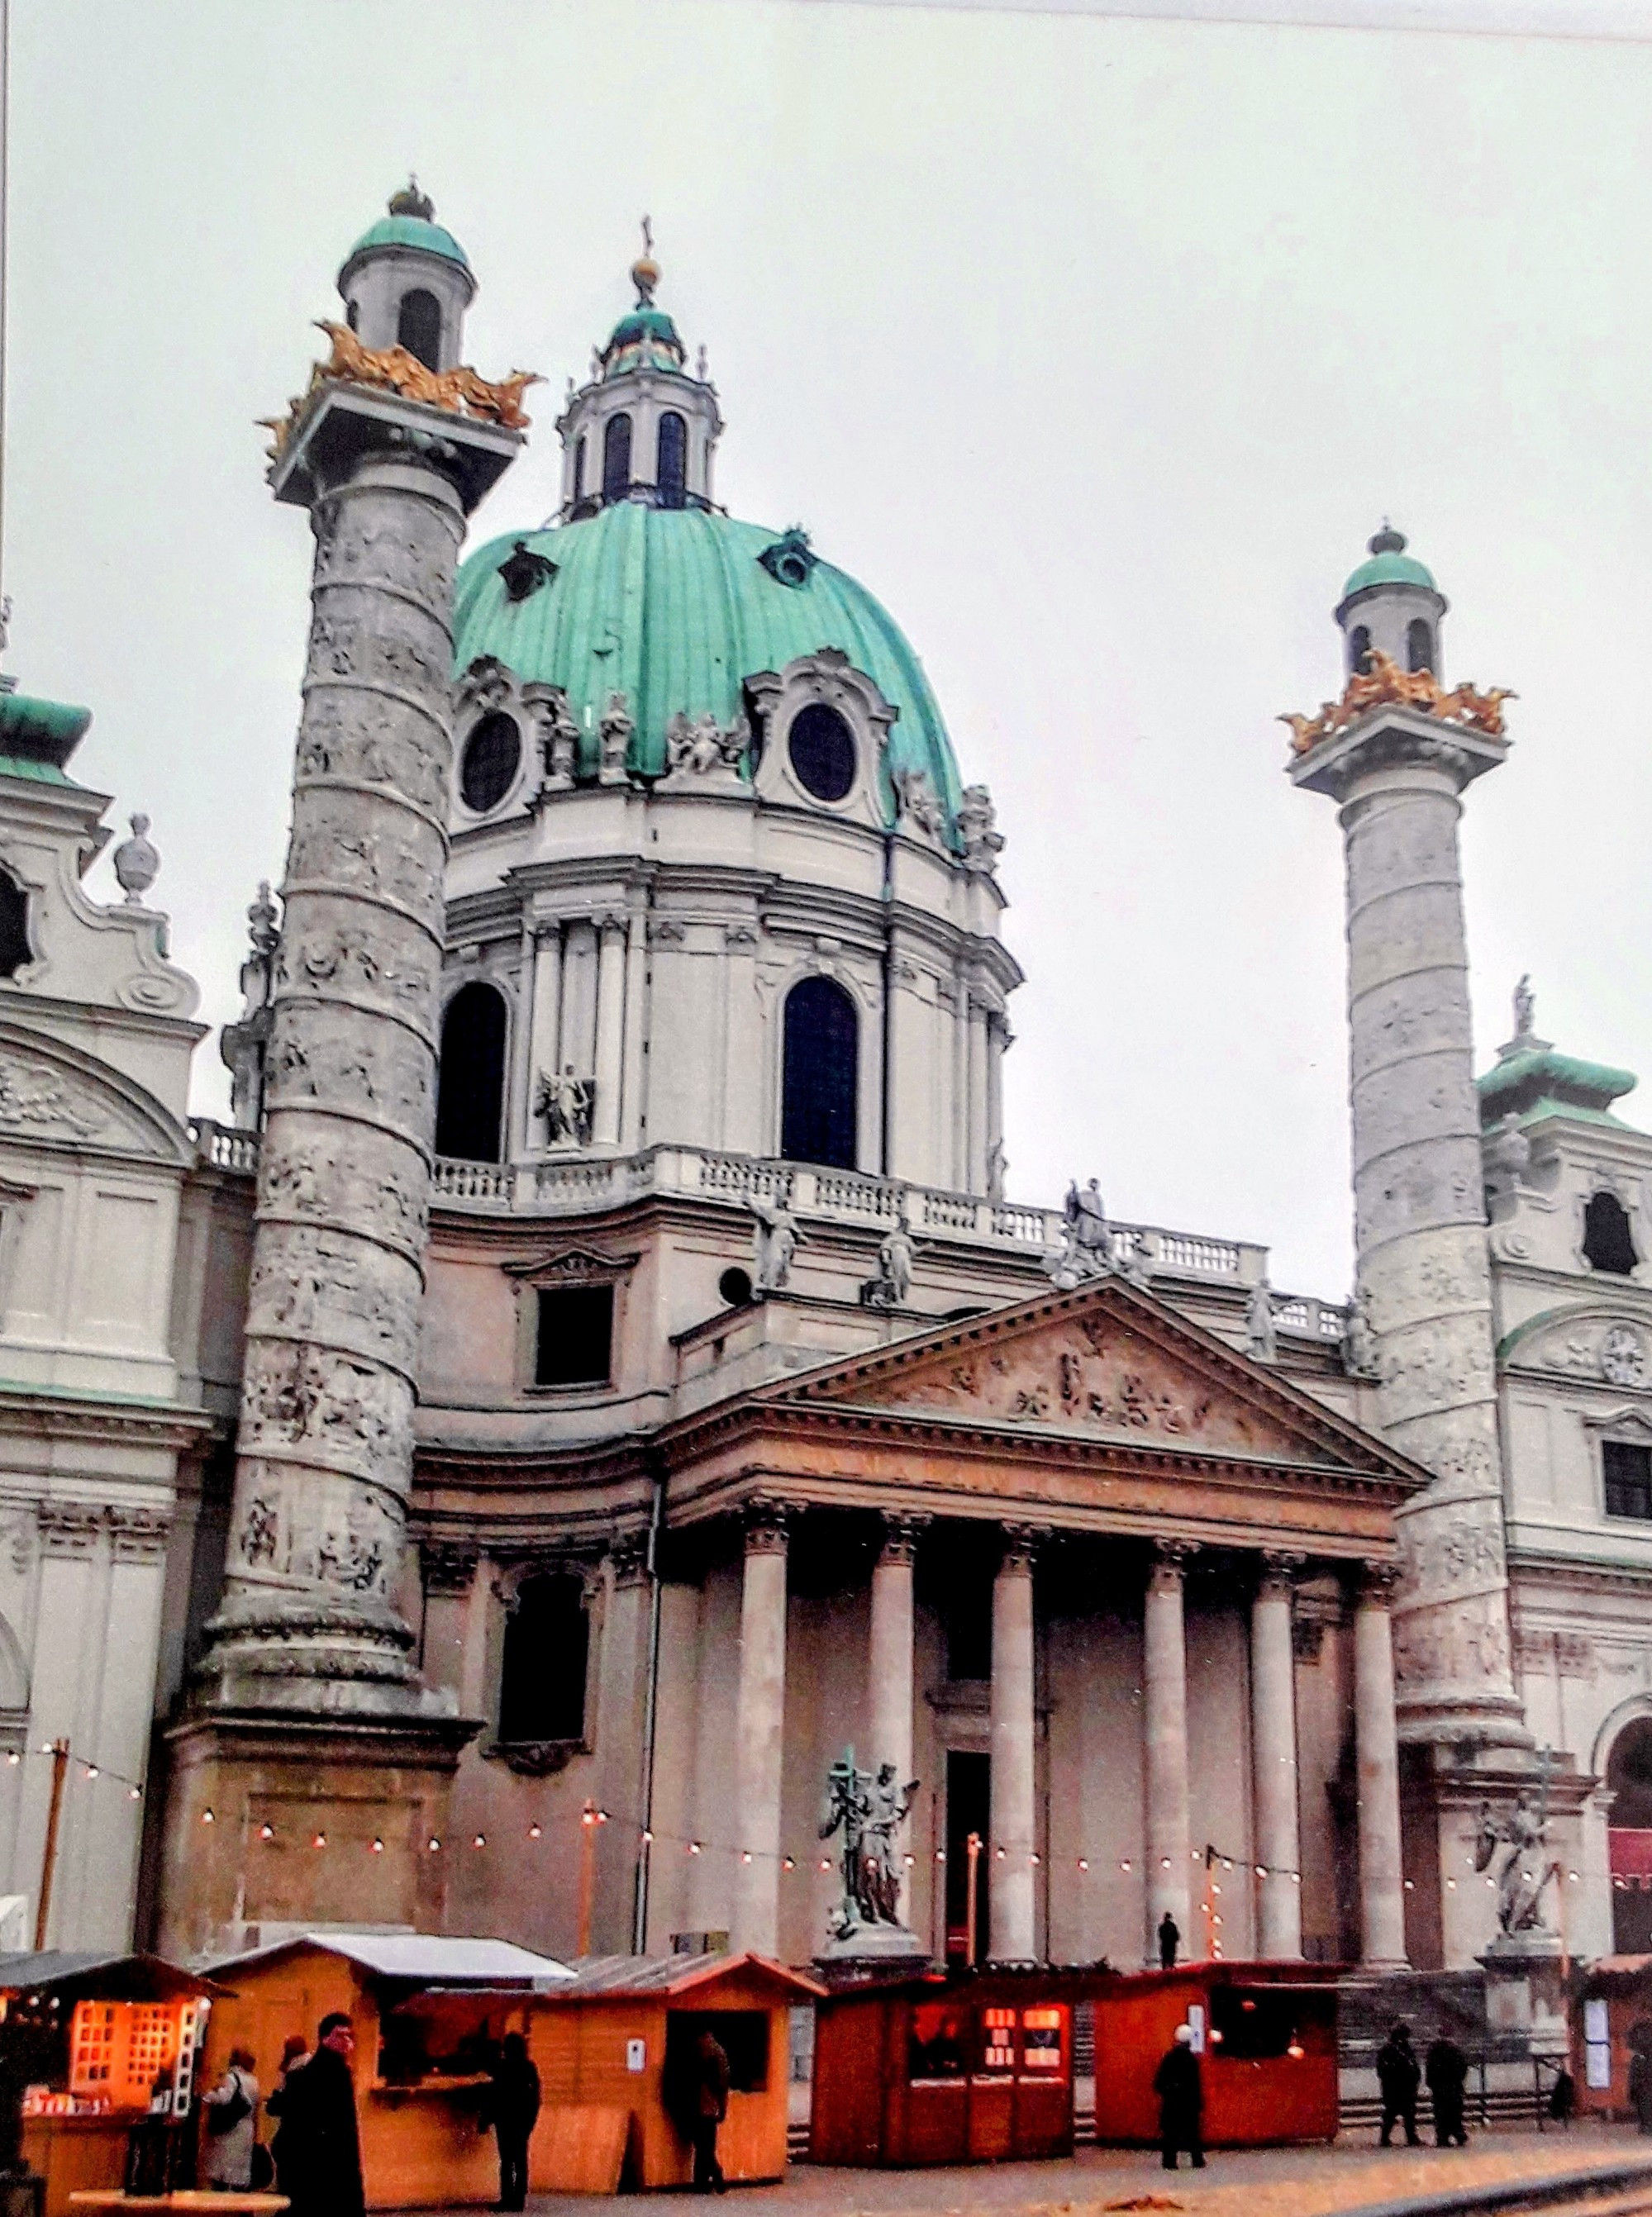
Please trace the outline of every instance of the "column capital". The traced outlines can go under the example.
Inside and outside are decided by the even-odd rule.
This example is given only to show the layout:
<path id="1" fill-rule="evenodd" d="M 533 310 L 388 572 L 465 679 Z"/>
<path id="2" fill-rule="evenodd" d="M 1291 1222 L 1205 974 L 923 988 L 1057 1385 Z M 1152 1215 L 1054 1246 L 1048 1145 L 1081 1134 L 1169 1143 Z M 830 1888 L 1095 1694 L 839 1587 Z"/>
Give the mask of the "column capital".
<path id="1" fill-rule="evenodd" d="M 1038 1548 L 1052 1536 L 1052 1527 L 1043 1524 L 1005 1522 L 999 1526 L 1003 1544 L 1003 1551 L 999 1574 L 1031 1577 Z"/>
<path id="2" fill-rule="evenodd" d="M 597 931 L 604 936 L 626 933 L 628 928 L 628 917 L 625 912 L 618 911 L 606 911 L 598 913 L 592 919 Z"/>
<path id="3" fill-rule="evenodd" d="M 884 1510 L 882 1514 L 883 1535 L 878 1559 L 881 1564 L 911 1565 L 914 1562 L 918 1542 L 933 1521 L 929 1513 Z"/>
<path id="4" fill-rule="evenodd" d="M 467 1540 L 424 1538 L 418 1545 L 426 1595 L 462 1596 L 469 1591 L 473 1582 L 480 1558 L 478 1545 Z"/>
<path id="5" fill-rule="evenodd" d="M 1353 1596 L 1356 1607 L 1387 1610 L 1390 1608 L 1400 1575 L 1398 1564 L 1389 1561 L 1372 1559 L 1358 1565 L 1352 1578 Z"/>
<path id="6" fill-rule="evenodd" d="M 1294 1602 L 1296 1584 L 1309 1560 L 1305 1553 L 1292 1550 L 1265 1549 L 1261 1553 L 1256 1586 L 1256 1598 Z"/>
<path id="7" fill-rule="evenodd" d="M 616 1535 L 609 1543 L 608 1556 L 613 1584 L 616 1589 L 647 1584 L 648 1539 L 646 1532 L 632 1532 Z"/>
<path id="8" fill-rule="evenodd" d="M 1200 1551 L 1198 1542 L 1178 1537 L 1154 1540 L 1148 1583 L 1148 1592 L 1166 1592 L 1181 1590 L 1189 1563 Z"/>
<path id="9" fill-rule="evenodd" d="M 765 1496 L 758 1496 L 745 1504 L 742 1512 L 744 1528 L 744 1552 L 747 1557 L 773 1553 L 783 1556 L 787 1552 L 790 1522 L 796 1511 L 793 1504 Z"/>

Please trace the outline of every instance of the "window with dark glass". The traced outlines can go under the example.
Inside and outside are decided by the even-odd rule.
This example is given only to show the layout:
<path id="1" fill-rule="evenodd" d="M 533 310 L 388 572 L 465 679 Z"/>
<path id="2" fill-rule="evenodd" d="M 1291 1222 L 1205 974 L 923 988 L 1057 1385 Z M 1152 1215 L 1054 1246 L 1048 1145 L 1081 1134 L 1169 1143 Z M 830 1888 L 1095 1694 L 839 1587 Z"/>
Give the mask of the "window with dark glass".
<path id="1" fill-rule="evenodd" d="M 1370 636 L 1368 627 L 1358 625 L 1348 636 L 1347 652 L 1350 672 L 1353 674 L 1367 674 L 1370 665 Z"/>
<path id="2" fill-rule="evenodd" d="M 432 371 L 440 367 L 441 307 L 434 294 L 419 287 L 405 293 L 400 301 L 398 318 L 398 343 Z"/>
<path id="3" fill-rule="evenodd" d="M 609 418 L 603 436 L 603 496 L 605 502 L 623 498 L 628 491 L 631 477 L 632 418 L 623 412 Z"/>
<path id="4" fill-rule="evenodd" d="M 1595 1271 L 1626 1275 L 1633 1273 L 1637 1263 L 1627 1213 L 1613 1194 L 1603 1189 L 1593 1195 L 1585 1207 L 1583 1254 Z"/>
<path id="5" fill-rule="evenodd" d="M 28 897 L 22 887 L 6 872 L 0 870 L 0 977 L 11 977 L 31 959 L 27 927 Z"/>
<path id="6" fill-rule="evenodd" d="M 568 1573 L 547 1573 L 523 1579 L 505 1625 L 501 1670 L 498 1735 L 504 1744 L 580 1741 L 584 1736 L 590 1627 L 580 1578 Z"/>
<path id="7" fill-rule="evenodd" d="M 1644 1521 L 1652 1520 L 1652 1445 L 1607 1439 L 1602 1442 L 1602 1450 L 1606 1511 L 1609 1516 Z"/>
<path id="8" fill-rule="evenodd" d="M 787 997 L 783 1016 L 782 1153 L 789 1160 L 851 1170 L 857 1162 L 857 1026 L 855 1007 L 848 993 L 830 979 L 814 977 L 801 981 Z"/>
<path id="9" fill-rule="evenodd" d="M 477 981 L 461 988 L 449 1004 L 442 1021 L 437 1079 L 436 1150 L 437 1155 L 456 1160 L 492 1163 L 500 1161 L 507 1013 L 503 997 L 494 988 Z"/>
<path id="10" fill-rule="evenodd" d="M 685 504 L 687 430 L 684 417 L 675 411 L 667 411 L 660 417 L 658 431 L 656 480 L 659 503 L 665 508 L 680 509 Z"/>
<path id="11" fill-rule="evenodd" d="M 513 718 L 498 710 L 482 718 L 466 742 L 461 761 L 460 789 L 464 806 L 476 813 L 486 813 L 498 806 L 505 797 L 516 778 L 521 758 L 521 737 Z"/>
<path id="12" fill-rule="evenodd" d="M 614 1288 L 609 1285 L 540 1288 L 537 1297 L 535 1382 L 541 1386 L 561 1386 L 609 1383 L 611 1375 Z"/>
<path id="13" fill-rule="evenodd" d="M 1407 636 L 1408 663 L 1410 671 L 1433 670 L 1434 646 L 1432 627 L 1425 619 L 1414 619 L 1408 624 Z"/>
<path id="14" fill-rule="evenodd" d="M 807 705 L 793 719 L 787 744 L 793 769 L 807 792 L 820 800 L 832 803 L 844 799 L 853 787 L 856 768 L 856 750 L 853 734 L 843 716 L 826 704 L 816 702 Z"/>
<path id="15" fill-rule="evenodd" d="M 572 476 L 572 498 L 576 504 L 584 496 L 587 440 L 582 434 L 577 442 L 574 453 Z"/>

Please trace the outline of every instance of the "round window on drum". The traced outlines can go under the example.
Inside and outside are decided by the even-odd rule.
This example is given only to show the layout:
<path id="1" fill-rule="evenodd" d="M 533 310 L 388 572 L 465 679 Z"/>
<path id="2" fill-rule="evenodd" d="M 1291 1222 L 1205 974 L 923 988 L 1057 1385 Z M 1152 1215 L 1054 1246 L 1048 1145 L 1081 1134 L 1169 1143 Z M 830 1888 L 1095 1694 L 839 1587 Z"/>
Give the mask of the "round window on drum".
<path id="1" fill-rule="evenodd" d="M 816 800 L 830 803 L 842 800 L 851 791 L 856 776 L 857 752 L 853 733 L 840 713 L 822 702 L 807 704 L 792 720 L 787 742 L 793 770 L 806 790 Z"/>
<path id="2" fill-rule="evenodd" d="M 521 739 L 517 726 L 510 716 L 498 710 L 482 718 L 465 744 L 461 763 L 460 789 L 464 806 L 474 813 L 484 814 L 497 807 L 509 792 L 516 778 L 521 760 Z"/>

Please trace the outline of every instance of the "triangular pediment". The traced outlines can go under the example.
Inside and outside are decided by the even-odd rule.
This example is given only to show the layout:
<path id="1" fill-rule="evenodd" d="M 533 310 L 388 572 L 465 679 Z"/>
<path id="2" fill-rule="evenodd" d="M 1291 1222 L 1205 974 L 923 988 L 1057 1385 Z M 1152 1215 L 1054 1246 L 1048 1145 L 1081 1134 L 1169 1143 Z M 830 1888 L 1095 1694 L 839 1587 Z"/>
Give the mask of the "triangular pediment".
<path id="1" fill-rule="evenodd" d="M 836 1406 L 1039 1436 L 1363 1472 L 1414 1487 L 1426 1482 L 1425 1473 L 1364 1430 L 1340 1418 L 1309 1394 L 1122 1280 L 1109 1278 L 1065 1294 L 1055 1294 L 952 1325 L 765 1391 L 761 1398 Z"/>

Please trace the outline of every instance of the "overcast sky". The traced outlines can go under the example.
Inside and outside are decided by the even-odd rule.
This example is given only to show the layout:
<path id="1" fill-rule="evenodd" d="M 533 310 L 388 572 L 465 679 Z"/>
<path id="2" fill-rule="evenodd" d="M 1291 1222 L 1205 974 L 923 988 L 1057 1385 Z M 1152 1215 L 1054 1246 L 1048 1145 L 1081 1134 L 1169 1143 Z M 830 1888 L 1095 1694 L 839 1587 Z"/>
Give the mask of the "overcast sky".
<path id="1" fill-rule="evenodd" d="M 967 775 L 991 782 L 1005 832 L 1006 936 L 1024 966 L 1006 1095 L 1012 1192 L 1044 1200 L 1093 1172 L 1117 1215 L 1273 1243 L 1275 1284 L 1340 1296 L 1350 1274 L 1340 845 L 1332 804 L 1288 786 L 1279 711 L 1314 706 L 1340 682 L 1331 610 L 1368 534 L 1390 513 L 1450 595 L 1449 673 L 1517 688 L 1511 762 L 1469 793 L 1464 837 L 1479 1064 L 1509 1032 L 1509 988 L 1532 972 L 1541 1031 L 1570 1050 L 1652 1073 L 1648 565 L 1652 557 L 1652 48 L 1635 44 L 762 0 L 213 2 L 14 0 L 11 357 L 5 584 L 16 600 L 9 664 L 25 689 L 95 709 L 77 773 L 152 818 L 176 956 L 201 980 L 205 1019 L 229 1017 L 255 880 L 280 877 L 310 564 L 304 517 L 269 500 L 255 423 L 301 386 L 343 254 L 413 164 L 481 277 L 467 350 L 485 372 L 535 366 L 558 392 L 625 306 L 640 212 L 653 216 L 665 305 L 709 355 L 727 417 L 718 490 L 738 516 L 792 522 L 887 602 L 926 662 Z M 529 449 L 474 521 L 481 537 L 554 507 L 558 460 L 546 402 Z M 199 1051 L 198 1107 L 221 1112 L 227 1091 L 213 1038 Z"/>

